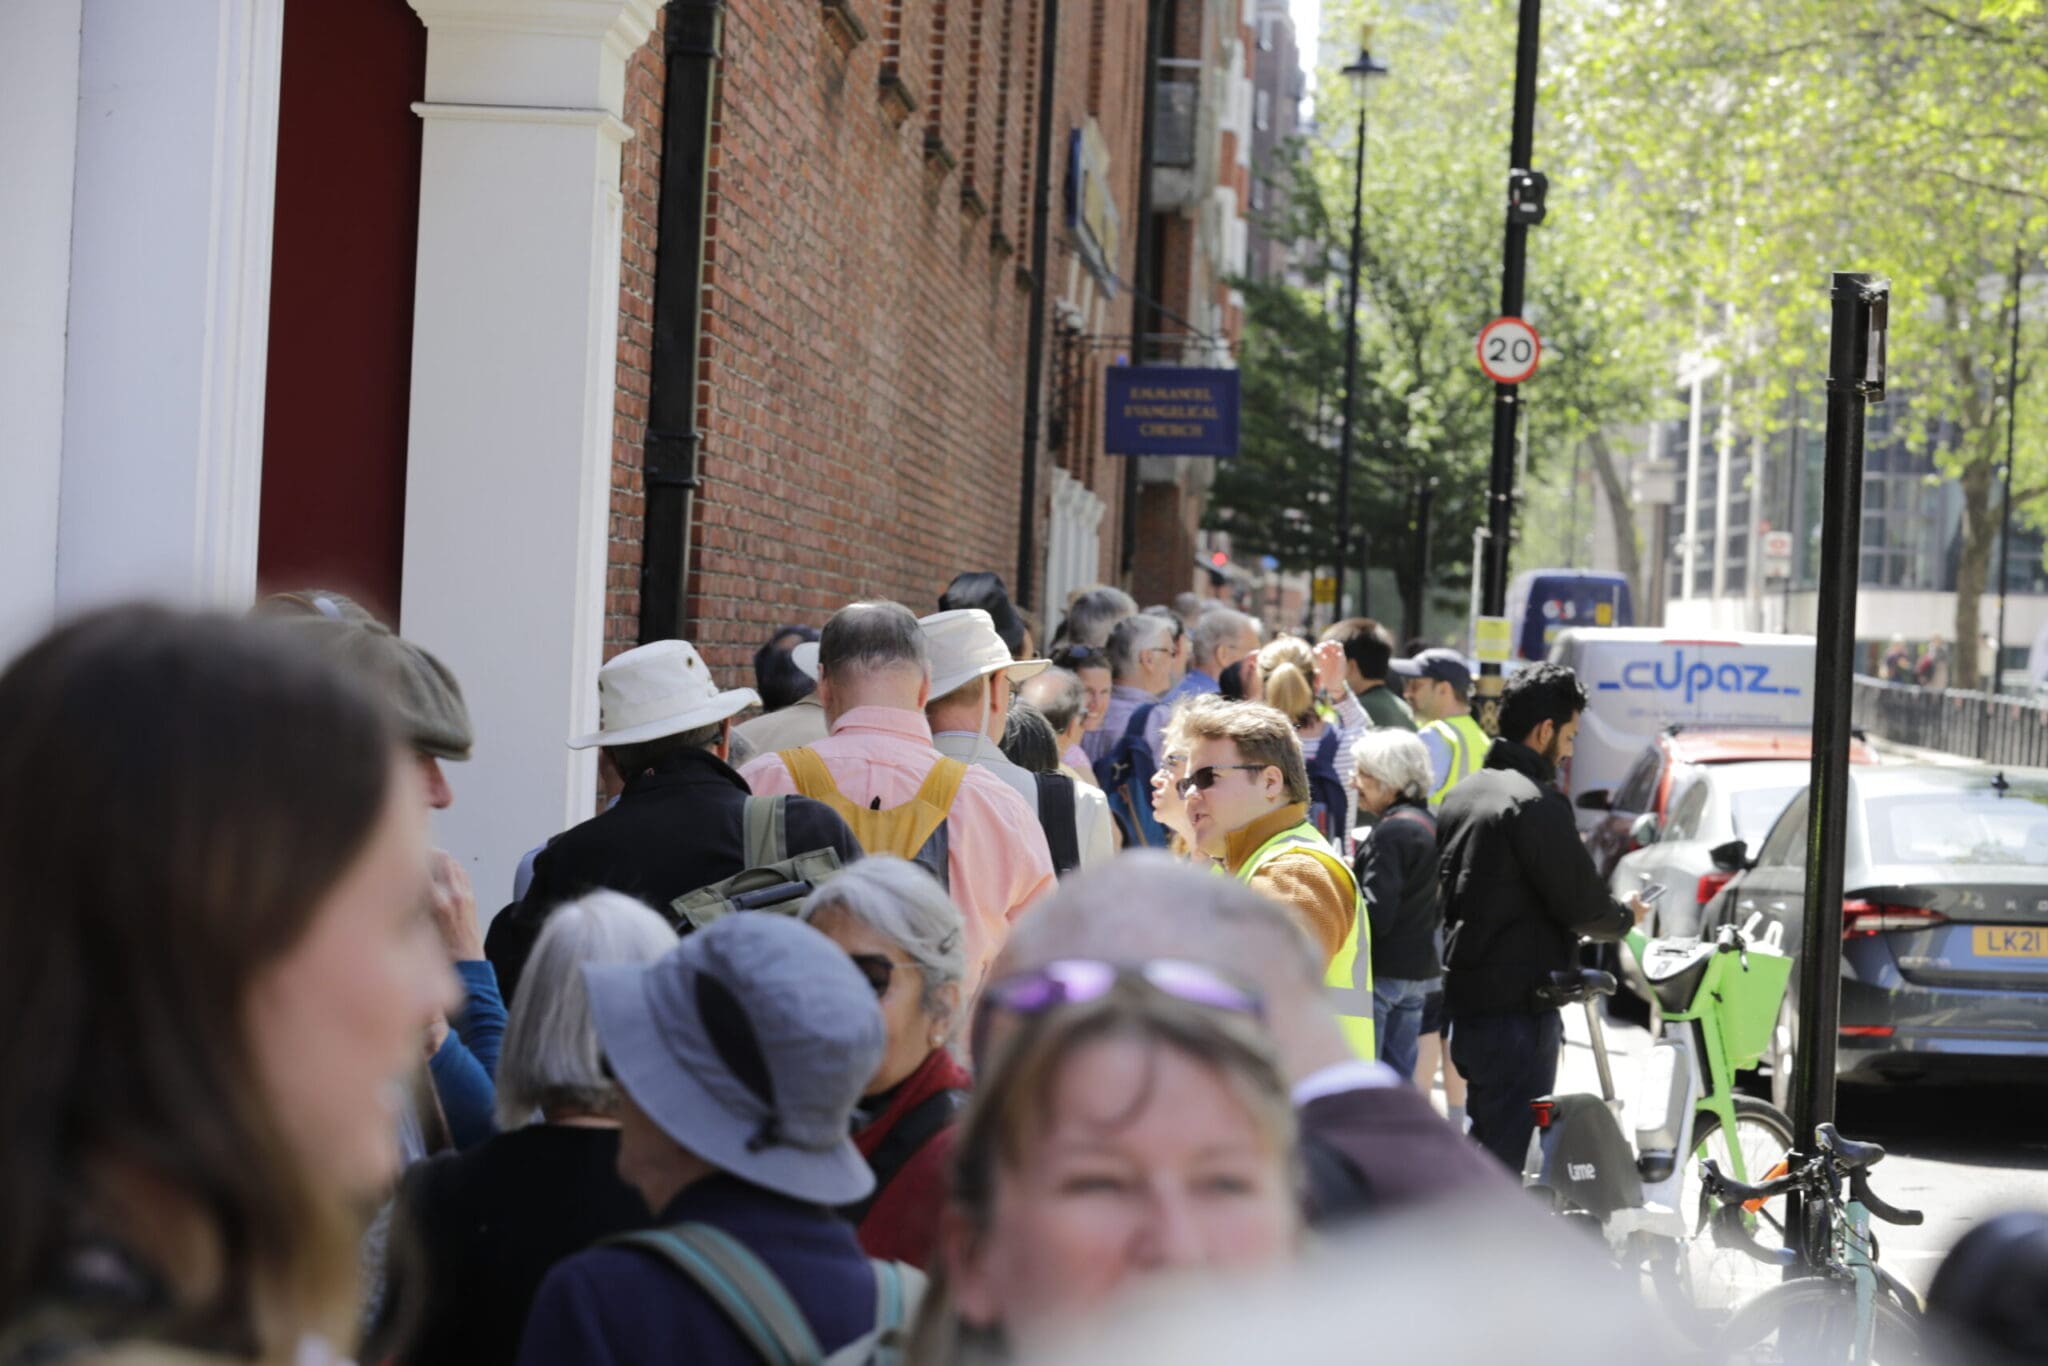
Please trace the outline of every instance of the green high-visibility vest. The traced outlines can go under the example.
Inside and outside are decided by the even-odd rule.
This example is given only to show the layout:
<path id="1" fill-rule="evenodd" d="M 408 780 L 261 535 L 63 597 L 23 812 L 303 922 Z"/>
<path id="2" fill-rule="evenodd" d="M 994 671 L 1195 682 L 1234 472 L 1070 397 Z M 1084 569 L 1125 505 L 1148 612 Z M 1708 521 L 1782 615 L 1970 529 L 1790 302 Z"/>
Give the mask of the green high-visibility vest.
<path id="1" fill-rule="evenodd" d="M 1492 740 L 1470 714 L 1435 720 L 1422 729 L 1421 734 L 1437 734 L 1448 746 L 1452 758 L 1445 779 L 1430 796 L 1429 805 L 1433 809 L 1439 806 L 1449 791 L 1481 767 Z"/>
<path id="2" fill-rule="evenodd" d="M 1373 983 L 1370 956 L 1370 928 L 1366 903 L 1351 869 L 1311 823 L 1305 822 L 1272 836 L 1249 857 L 1236 873 L 1239 880 L 1249 884 L 1264 864 L 1280 854 L 1297 850 L 1312 855 L 1329 869 L 1350 892 L 1354 907 L 1354 923 L 1327 968 L 1324 982 L 1329 1001 L 1346 1039 L 1358 1058 L 1377 1060 Z"/>

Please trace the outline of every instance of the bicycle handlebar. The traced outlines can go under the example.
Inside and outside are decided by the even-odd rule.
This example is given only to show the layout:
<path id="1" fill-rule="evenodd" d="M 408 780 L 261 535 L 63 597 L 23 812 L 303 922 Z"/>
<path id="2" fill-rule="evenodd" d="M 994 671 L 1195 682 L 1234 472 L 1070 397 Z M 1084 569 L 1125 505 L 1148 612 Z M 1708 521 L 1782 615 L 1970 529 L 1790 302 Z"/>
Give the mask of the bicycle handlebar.
<path id="1" fill-rule="evenodd" d="M 1802 1187 L 1807 1181 L 1800 1172 L 1795 1171 L 1757 1186 L 1748 1185 L 1723 1174 L 1714 1160 L 1705 1160 L 1702 1165 L 1703 1183 L 1707 1191 L 1721 1200 L 1724 1205 L 1734 1206 L 1771 1199 Z"/>
<path id="2" fill-rule="evenodd" d="M 1901 1209 L 1890 1205 L 1871 1191 L 1866 1171 L 1859 1168 L 1850 1173 L 1851 1196 L 1864 1206 L 1872 1216 L 1894 1225 L 1917 1226 L 1924 1222 L 1925 1215 L 1923 1211 Z"/>

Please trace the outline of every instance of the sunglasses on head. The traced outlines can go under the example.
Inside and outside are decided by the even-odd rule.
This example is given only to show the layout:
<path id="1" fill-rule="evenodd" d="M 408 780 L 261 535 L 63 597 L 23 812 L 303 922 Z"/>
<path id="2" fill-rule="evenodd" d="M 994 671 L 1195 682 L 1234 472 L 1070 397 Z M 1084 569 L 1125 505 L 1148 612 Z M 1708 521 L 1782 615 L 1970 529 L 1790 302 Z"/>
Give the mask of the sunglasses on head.
<path id="1" fill-rule="evenodd" d="M 1184 798 L 1196 791 L 1205 791 L 1214 786 L 1223 772 L 1235 771 L 1261 772 L 1272 765 L 1256 764 L 1238 764 L 1234 765 L 1209 765 L 1193 770 L 1176 785 L 1180 795 Z"/>
<path id="2" fill-rule="evenodd" d="M 976 1008 L 971 1053 L 978 1059 L 983 1057 L 987 1020 L 996 1011 L 1028 1017 L 1041 1015 L 1062 1006 L 1084 1004 L 1101 998 L 1120 982 L 1137 981 L 1169 997 L 1199 1006 L 1264 1019 L 1263 998 L 1202 964 L 1176 959 L 1156 959 L 1130 965 L 1092 959 L 1065 959 L 1052 961 L 1043 967 L 997 980 L 986 987 Z"/>

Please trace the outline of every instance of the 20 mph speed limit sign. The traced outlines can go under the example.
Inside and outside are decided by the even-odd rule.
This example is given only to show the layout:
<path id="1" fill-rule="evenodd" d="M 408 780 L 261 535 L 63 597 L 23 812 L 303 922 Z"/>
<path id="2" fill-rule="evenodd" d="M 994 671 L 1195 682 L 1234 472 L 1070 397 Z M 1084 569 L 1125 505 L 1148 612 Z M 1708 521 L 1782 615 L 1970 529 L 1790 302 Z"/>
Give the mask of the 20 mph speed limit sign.
<path id="1" fill-rule="evenodd" d="M 1486 375 L 1498 383 L 1517 384 L 1531 377 L 1538 367 L 1542 350 L 1541 340 L 1535 329 L 1523 319 L 1511 316 L 1498 318 L 1486 326 L 1479 335 L 1477 349 L 1480 366 Z"/>

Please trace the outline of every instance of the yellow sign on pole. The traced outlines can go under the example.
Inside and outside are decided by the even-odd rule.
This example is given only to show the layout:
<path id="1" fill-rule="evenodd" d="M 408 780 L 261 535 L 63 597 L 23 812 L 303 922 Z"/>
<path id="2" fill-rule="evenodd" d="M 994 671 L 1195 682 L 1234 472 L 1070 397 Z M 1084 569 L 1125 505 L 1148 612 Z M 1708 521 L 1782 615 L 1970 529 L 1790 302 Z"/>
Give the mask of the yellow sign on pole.
<path id="1" fill-rule="evenodd" d="M 1507 617 L 1481 617 L 1474 618 L 1474 652 L 1478 662 L 1505 664 L 1510 660 L 1512 652 L 1510 623 Z"/>
<path id="2" fill-rule="evenodd" d="M 1313 601 L 1317 604 L 1334 604 L 1336 600 L 1337 581 L 1333 575 L 1317 575 L 1313 582 Z"/>

